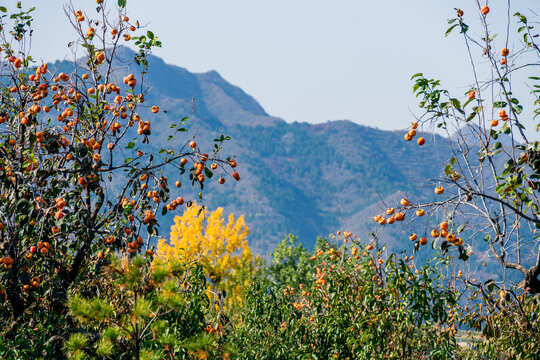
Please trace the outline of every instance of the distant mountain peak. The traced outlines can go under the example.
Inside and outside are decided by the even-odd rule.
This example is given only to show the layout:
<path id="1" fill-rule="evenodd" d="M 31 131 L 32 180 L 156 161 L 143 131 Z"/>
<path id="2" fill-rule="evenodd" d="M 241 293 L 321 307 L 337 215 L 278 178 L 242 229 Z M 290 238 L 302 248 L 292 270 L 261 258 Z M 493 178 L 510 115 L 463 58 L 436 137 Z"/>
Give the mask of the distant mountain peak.
<path id="1" fill-rule="evenodd" d="M 193 98 L 197 103 L 199 113 L 195 114 L 202 119 L 214 119 L 223 124 L 228 125 L 239 124 L 249 126 L 261 125 L 266 126 L 274 124 L 283 120 L 269 115 L 257 101 L 240 88 L 228 82 L 215 70 L 199 73 L 194 73 L 184 68 L 166 63 L 158 57 L 151 55 L 149 59 L 150 66 L 149 75 L 149 81 L 157 92 L 161 93 L 174 102 L 190 104 Z"/>
<path id="2" fill-rule="evenodd" d="M 147 59 L 150 65 L 148 72 L 148 79 L 151 90 L 146 98 L 150 101 L 159 101 L 163 103 L 165 109 L 175 114 L 192 115 L 211 124 L 236 125 L 255 126 L 259 125 L 268 126 L 285 121 L 279 118 L 270 116 L 256 100 L 239 87 L 232 84 L 226 80 L 215 70 L 199 73 L 191 72 L 185 68 L 175 65 L 168 64 L 160 57 L 150 54 Z M 137 74 L 142 68 L 132 62 L 136 54 L 134 50 L 126 46 L 118 46 L 115 51 L 115 57 L 119 71 L 116 76 L 116 81 L 120 81 L 121 77 L 131 72 Z M 63 62 L 57 61 L 52 65 L 65 71 L 71 71 L 73 64 L 67 61 Z M 79 58 L 78 62 L 87 61 Z M 194 107 L 196 112 L 192 114 Z M 197 106 L 193 107 L 194 102 Z"/>

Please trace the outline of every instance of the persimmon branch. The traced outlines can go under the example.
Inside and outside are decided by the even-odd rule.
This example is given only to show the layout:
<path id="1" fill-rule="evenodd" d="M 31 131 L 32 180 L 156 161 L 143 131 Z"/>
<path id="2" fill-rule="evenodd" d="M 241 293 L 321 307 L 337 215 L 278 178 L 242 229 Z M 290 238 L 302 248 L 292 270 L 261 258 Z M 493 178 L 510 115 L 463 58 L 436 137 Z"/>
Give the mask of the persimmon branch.
<path id="1" fill-rule="evenodd" d="M 455 183 L 458 187 L 464 191 L 480 197 L 489 199 L 498 203 L 510 209 L 515 213 L 526 220 L 536 223 L 540 223 L 540 219 L 530 217 L 522 212 L 520 210 L 497 197 L 477 191 L 471 188 L 465 188 L 461 185 L 455 181 Z"/>

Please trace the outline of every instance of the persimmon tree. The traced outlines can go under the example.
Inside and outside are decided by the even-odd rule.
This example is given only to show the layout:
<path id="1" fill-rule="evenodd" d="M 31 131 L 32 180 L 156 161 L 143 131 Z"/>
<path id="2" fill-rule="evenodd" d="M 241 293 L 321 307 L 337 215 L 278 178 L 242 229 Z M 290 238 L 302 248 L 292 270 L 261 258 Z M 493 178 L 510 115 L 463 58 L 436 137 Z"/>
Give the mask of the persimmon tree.
<path id="1" fill-rule="evenodd" d="M 362 245 L 347 232 L 345 232 L 332 241 L 320 238 L 314 250 L 307 258 L 309 269 L 304 263 L 304 256 L 295 256 L 306 251 L 294 245 L 294 238 L 285 239 L 275 253 L 283 253 L 286 245 L 291 249 L 280 267 L 257 279 L 246 294 L 242 310 L 242 321 L 231 335 L 231 343 L 242 355 L 237 358 L 256 359 L 294 358 L 355 359 L 381 358 L 390 359 L 451 358 L 456 346 L 455 337 L 457 326 L 459 307 L 457 303 L 458 294 L 447 286 L 447 279 L 442 275 L 440 267 L 431 265 L 419 267 L 413 257 L 391 255 L 386 257 L 383 250 L 376 251 L 372 244 Z M 300 284 L 298 279 L 289 275 L 300 267 L 308 269 Z M 276 283 L 275 277 L 276 270 L 280 270 L 282 282 Z"/>
<path id="2" fill-rule="evenodd" d="M 186 129 L 187 118 L 170 123 L 170 139 L 185 133 L 182 147 L 166 146 L 159 150 L 152 147 L 153 142 L 166 143 L 163 139 L 152 139 L 152 122 L 162 120 L 164 111 L 155 104 L 147 104 L 149 70 L 148 53 L 162 42 L 150 31 L 143 31 L 138 22 L 128 19 L 125 1 L 111 2 L 98 0 L 95 14 L 82 13 L 70 4 L 65 6 L 65 12 L 75 31 L 76 39 L 69 45 L 80 55 L 56 68 L 36 61 L 30 54 L 32 29 L 32 9 L 25 11 L 20 2 L 10 15 L 0 17 L 0 245 L 0 330 L 14 333 L 23 320 L 34 317 L 37 309 L 52 314 L 65 314 L 68 291 L 76 285 L 87 289 L 99 279 L 100 268 L 96 262 L 108 252 L 124 252 L 130 256 L 140 254 L 153 255 L 150 242 L 157 234 L 159 216 L 174 210 L 184 202 L 183 198 L 171 199 L 169 181 L 164 173 L 173 173 L 179 176 L 190 177 L 185 182 L 202 188 L 216 171 L 230 172 L 237 181 L 240 175 L 232 169 L 237 163 L 220 156 L 225 136 L 218 138 L 211 150 L 206 153 L 197 146 L 195 135 Z M 118 49 L 122 43 L 135 45 L 137 51 L 131 63 L 117 62 Z M 0 13 L 7 14 L 7 9 L 1 6 Z"/>
<path id="3" fill-rule="evenodd" d="M 440 81 L 426 77 L 420 73 L 413 76 L 414 83 L 413 92 L 420 100 L 420 113 L 405 136 L 405 141 L 411 141 L 418 135 L 416 142 L 420 147 L 429 139 L 425 132 L 435 128 L 445 133 L 451 155 L 440 179 L 430 179 L 434 193 L 432 201 L 424 202 L 405 198 L 393 209 L 389 209 L 377 219 L 383 225 L 407 218 L 425 227 L 425 233 L 411 234 L 410 238 L 416 245 L 428 243 L 428 237 L 445 251 L 452 250 L 461 260 L 466 260 L 482 245 L 474 242 L 485 242 L 488 253 L 506 269 L 515 269 L 522 273 L 523 288 L 532 293 L 540 293 L 540 250 L 537 231 L 540 227 L 540 200 L 538 191 L 540 184 L 540 146 L 537 135 L 540 125 L 533 123 L 540 111 L 539 54 L 536 29 L 524 14 L 516 13 L 503 24 L 493 24 L 489 7 L 477 1 L 478 14 L 467 14 L 456 8 L 457 16 L 449 21 L 447 36 L 458 31 L 465 44 L 465 55 L 471 67 L 470 77 L 465 94 L 454 94 L 442 86 Z M 474 36 L 468 23 L 477 19 L 475 33 L 481 33 L 479 37 Z M 509 15 L 511 11 L 509 2 L 497 10 Z M 504 30 L 499 36 L 491 29 L 497 25 Z M 511 29 L 517 25 L 517 35 Z M 468 278 L 469 283 L 479 283 Z"/>

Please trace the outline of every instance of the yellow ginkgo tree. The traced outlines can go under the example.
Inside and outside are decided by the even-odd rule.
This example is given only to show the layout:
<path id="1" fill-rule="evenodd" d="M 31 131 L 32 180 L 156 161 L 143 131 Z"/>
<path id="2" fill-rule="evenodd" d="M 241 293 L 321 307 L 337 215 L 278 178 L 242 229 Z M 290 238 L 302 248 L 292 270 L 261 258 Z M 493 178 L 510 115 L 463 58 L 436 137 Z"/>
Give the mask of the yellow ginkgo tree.
<path id="1" fill-rule="evenodd" d="M 204 266 L 211 286 L 210 294 L 223 305 L 230 309 L 240 304 L 243 291 L 248 286 L 249 280 L 255 268 L 253 256 L 249 248 L 247 238 L 249 230 L 245 223 L 243 216 L 236 218 L 233 213 L 229 214 L 226 221 L 223 215 L 223 208 L 220 207 L 210 213 L 207 208 L 197 204 L 193 204 L 185 210 L 182 216 L 175 216 L 175 224 L 171 227 L 170 240 L 162 239 L 158 241 L 157 250 L 157 261 L 182 260 L 186 262 L 196 261 Z"/>

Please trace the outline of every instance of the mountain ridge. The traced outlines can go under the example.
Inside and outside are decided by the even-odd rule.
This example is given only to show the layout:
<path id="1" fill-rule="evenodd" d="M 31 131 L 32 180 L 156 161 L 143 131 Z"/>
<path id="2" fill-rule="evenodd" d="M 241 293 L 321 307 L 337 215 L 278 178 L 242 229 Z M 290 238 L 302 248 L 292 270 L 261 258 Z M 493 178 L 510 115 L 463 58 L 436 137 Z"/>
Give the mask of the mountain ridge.
<path id="1" fill-rule="evenodd" d="M 429 136 L 434 140 L 421 147 L 404 141 L 401 132 L 383 130 L 358 124 L 348 120 L 339 120 L 316 124 L 291 122 L 269 115 L 255 99 L 240 88 L 230 83 L 214 70 L 202 73 L 191 73 L 187 69 L 166 63 L 158 57 L 150 55 L 148 81 L 151 90 L 146 97 L 146 104 L 157 105 L 168 112 L 155 115 L 144 109 L 140 114 L 143 118 L 152 118 L 152 136 L 165 139 L 170 132 L 170 124 L 186 116 L 191 118 L 187 125 L 198 129 L 198 143 L 201 149 L 210 149 L 212 145 L 208 140 L 220 134 L 230 135 L 233 140 L 226 143 L 224 155 L 236 155 L 242 180 L 232 185 L 232 179 L 222 186 L 218 186 L 212 181 L 205 184 L 205 204 L 212 208 L 223 206 L 226 212 L 244 215 L 251 230 L 250 242 L 256 253 L 268 253 L 283 236 L 289 233 L 296 234 L 307 247 L 312 247 L 318 235 L 326 236 L 331 232 L 344 227 L 360 235 L 369 232 L 371 222 L 365 210 L 396 194 L 421 195 L 414 185 L 413 180 L 437 177 L 447 157 L 448 149 L 446 140 L 438 135 Z M 136 74 L 140 66 L 125 66 L 135 54 L 131 49 L 123 47 L 118 50 L 119 58 L 117 80 L 131 72 Z M 187 199 L 196 199 L 199 191 L 185 186 L 177 193 Z M 160 219 L 162 237 L 173 222 L 171 215 Z M 184 146 L 182 139 L 174 139 L 173 146 Z M 168 178 L 174 182 L 179 174 L 168 173 Z M 418 166 L 419 160 L 431 166 Z M 59 67 L 58 61 L 50 68 Z"/>
<path id="2" fill-rule="evenodd" d="M 188 116 L 185 126 L 197 131 L 197 143 L 202 151 L 209 151 L 213 145 L 211 139 L 222 134 L 230 135 L 233 139 L 225 144 L 222 157 L 235 156 L 242 181 L 236 182 L 225 173 L 231 169 L 218 170 L 216 176 L 226 175 L 227 183 L 221 186 L 213 179 L 204 183 L 204 203 L 209 209 L 224 207 L 224 214 L 232 213 L 244 216 L 251 233 L 248 239 L 253 253 L 267 257 L 286 234 L 297 235 L 301 243 L 309 249 L 313 247 L 318 236 L 327 237 L 338 230 L 351 231 L 364 243 L 376 237 L 379 244 L 385 244 L 388 251 L 399 253 L 404 250 L 412 254 L 413 246 L 407 236 L 412 232 L 428 236 L 429 228 L 438 226 L 439 217 L 426 217 L 425 223 L 413 222 L 409 213 L 405 222 L 385 226 L 384 232 L 379 224 L 373 221 L 373 216 L 398 205 L 400 197 L 407 197 L 416 203 L 436 200 L 432 184 L 420 180 L 440 178 L 451 153 L 448 139 L 440 135 L 419 131 L 427 140 L 424 146 L 403 140 L 403 130 L 384 130 L 342 119 L 319 123 L 291 122 L 269 115 L 255 99 L 240 88 L 230 83 L 214 70 L 202 73 L 192 73 L 182 67 L 167 64 L 156 56 L 150 56 L 149 91 L 146 97 L 147 108 L 141 107 L 139 113 L 143 119 L 152 119 L 152 145 L 144 151 L 157 153 L 171 133 L 171 125 Z M 171 197 L 181 196 L 186 200 L 198 200 L 200 188 L 189 186 L 189 181 L 176 170 L 165 174 L 171 183 L 181 179 L 184 187 L 171 189 Z M 483 272 L 498 277 L 496 262 L 485 258 L 489 251 L 485 242 L 480 238 L 475 242 L 470 241 L 480 261 L 488 263 Z M 113 81 L 119 83 L 121 78 L 129 73 L 138 73 L 141 67 L 125 65 L 135 53 L 129 49 L 122 49 L 123 65 Z M 183 213 L 180 207 L 176 213 L 158 216 L 160 237 L 167 237 L 175 216 Z M 72 65 L 56 61 L 49 69 L 70 73 L 75 69 Z M 415 255 L 418 262 L 433 257 L 434 251 L 427 246 Z M 180 136 L 172 140 L 171 146 L 181 148 L 186 146 L 186 137 Z M 153 115 L 148 108 L 155 104 L 165 111 Z M 471 160 L 478 161 L 474 149 L 470 154 Z M 136 148 L 129 151 L 121 150 L 127 158 Z M 455 216 L 445 213 L 439 216 Z M 108 185 L 115 187 L 114 181 Z"/>

